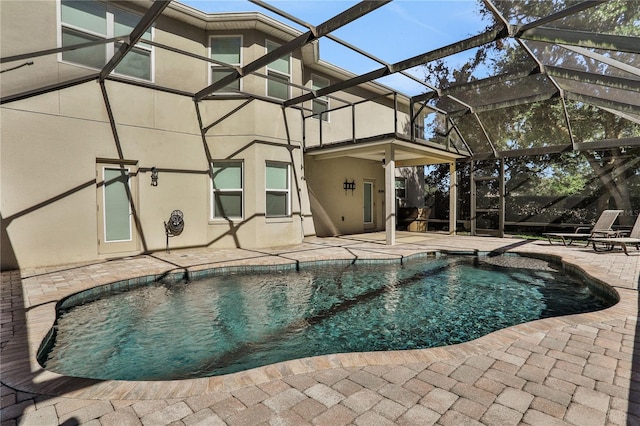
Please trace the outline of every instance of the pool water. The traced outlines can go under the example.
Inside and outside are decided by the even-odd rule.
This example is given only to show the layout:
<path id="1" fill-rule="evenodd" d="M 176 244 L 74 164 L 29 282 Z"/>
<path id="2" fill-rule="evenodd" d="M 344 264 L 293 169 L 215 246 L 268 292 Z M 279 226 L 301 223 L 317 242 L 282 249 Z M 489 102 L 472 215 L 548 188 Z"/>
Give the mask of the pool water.
<path id="1" fill-rule="evenodd" d="M 599 310 L 612 305 L 615 300 L 591 289 L 588 285 L 557 271 L 545 261 L 514 256 L 493 258 L 489 257 L 444 256 L 396 265 L 355 264 L 305 268 L 289 272 L 216 276 L 196 281 L 168 284 L 156 283 L 74 307 L 60 313 L 55 326 L 54 340 L 42 363 L 47 369 L 64 375 L 103 379 L 144 380 L 166 380 L 222 375 L 282 361 L 330 353 L 397 350 L 434 347 L 469 341 L 503 328 L 541 318 Z"/>

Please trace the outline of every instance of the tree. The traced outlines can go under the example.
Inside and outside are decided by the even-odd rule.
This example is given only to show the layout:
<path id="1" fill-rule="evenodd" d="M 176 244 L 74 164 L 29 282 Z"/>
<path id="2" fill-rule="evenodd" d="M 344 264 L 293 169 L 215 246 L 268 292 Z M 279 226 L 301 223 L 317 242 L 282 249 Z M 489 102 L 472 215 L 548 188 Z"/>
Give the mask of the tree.
<path id="1" fill-rule="evenodd" d="M 581 102 L 553 99 L 486 111 L 475 116 L 470 114 L 456 119 L 459 129 L 481 143 L 476 145 L 476 153 L 545 146 L 570 145 L 572 134 L 575 142 L 611 140 L 640 135 L 640 125 L 607 110 Z M 608 207 L 615 207 L 630 212 L 620 218 L 624 224 L 632 224 L 633 198 L 640 199 L 637 182 L 640 178 L 640 148 L 622 146 L 618 148 L 586 150 L 555 156 L 544 156 L 507 159 L 510 178 L 509 192 L 523 194 L 544 192 L 556 196 L 591 193 L 598 198 L 596 212 Z M 533 68 L 537 64 L 520 44 L 512 40 L 501 40 L 479 47 L 462 65 L 450 66 L 443 59 L 425 65 L 429 83 L 446 88 L 476 80 L 479 73 L 488 70 L 492 76 Z M 549 25 L 574 30 L 633 36 L 640 36 L 640 1 L 612 1 L 591 8 Z M 619 77 L 620 71 L 603 62 L 551 43 L 524 41 L 525 45 L 546 65 Z M 520 95 L 524 96 L 556 91 L 554 82 L 544 76 L 531 76 L 512 80 L 496 85 L 462 92 L 458 89 L 452 89 L 462 98 L 475 101 L 475 105 L 482 105 L 483 100 L 515 99 Z M 530 22 L 575 4 L 571 1 L 552 1 L 526 0 L 515 2 L 494 2 L 500 13 L 511 23 L 517 24 Z M 623 91 L 603 85 L 580 83 L 568 79 L 554 78 L 561 85 L 596 98 L 613 99 L 626 95 Z M 640 66 L 639 56 L 608 50 L 606 56 Z M 479 12 L 490 28 L 498 25 L 498 19 L 479 1 Z M 519 180 L 517 176 L 527 176 Z"/>

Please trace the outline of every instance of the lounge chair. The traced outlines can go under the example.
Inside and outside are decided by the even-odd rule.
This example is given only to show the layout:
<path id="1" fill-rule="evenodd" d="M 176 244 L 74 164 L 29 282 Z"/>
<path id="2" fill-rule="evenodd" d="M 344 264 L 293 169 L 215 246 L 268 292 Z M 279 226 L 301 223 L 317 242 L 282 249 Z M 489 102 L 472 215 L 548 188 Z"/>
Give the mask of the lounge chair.
<path id="1" fill-rule="evenodd" d="M 604 210 L 592 228 L 586 227 L 577 227 L 574 233 L 543 233 L 548 239 L 550 244 L 554 244 L 553 243 L 551 238 L 559 238 L 565 246 L 571 245 L 576 240 L 587 240 L 587 246 L 588 246 L 590 238 L 597 237 L 615 237 L 619 236 L 618 232 L 613 230 L 612 227 L 617 218 L 624 210 Z M 590 232 L 582 232 L 588 230 Z"/>
<path id="2" fill-rule="evenodd" d="M 602 245 L 608 250 L 612 250 L 616 245 L 620 245 L 626 255 L 630 255 L 627 250 L 627 245 L 635 246 L 637 250 L 640 250 L 640 215 L 639 215 L 630 233 L 626 236 L 608 238 L 598 237 L 589 238 L 589 242 L 591 242 L 595 251 L 601 251 L 595 244 Z"/>

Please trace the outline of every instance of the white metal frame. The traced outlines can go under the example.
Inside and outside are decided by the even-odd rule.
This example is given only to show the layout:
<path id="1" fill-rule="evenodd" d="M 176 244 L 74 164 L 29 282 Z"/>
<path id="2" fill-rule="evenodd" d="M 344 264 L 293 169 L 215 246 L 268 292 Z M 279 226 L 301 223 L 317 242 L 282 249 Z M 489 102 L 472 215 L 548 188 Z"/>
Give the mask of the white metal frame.
<path id="1" fill-rule="evenodd" d="M 274 161 L 266 161 L 265 166 L 265 217 L 269 219 L 274 218 L 290 217 L 291 215 L 291 163 L 282 162 Z M 267 170 L 271 165 L 278 166 L 286 166 L 286 172 L 287 186 L 286 190 L 278 189 L 271 189 L 266 186 L 267 180 L 266 178 Z M 286 212 L 284 216 L 278 215 L 269 215 L 266 209 L 266 195 L 269 193 L 284 193 L 286 196 Z"/>
<path id="2" fill-rule="evenodd" d="M 286 54 L 289 64 L 289 73 L 287 74 L 275 69 L 269 67 L 270 63 L 266 65 L 266 74 L 268 78 L 271 75 L 275 75 L 279 77 L 286 77 L 287 81 L 287 95 L 285 99 L 280 98 L 269 94 L 269 78 L 265 79 L 265 92 L 266 96 L 277 99 L 286 100 L 290 97 L 291 93 L 291 89 L 289 85 L 292 79 L 292 67 L 291 54 Z M 269 39 L 265 39 L 265 54 L 269 54 L 269 46 L 270 44 L 274 47 L 273 51 L 274 50 L 282 45 L 281 44 Z"/>
<path id="3" fill-rule="evenodd" d="M 62 22 L 62 0 L 56 0 L 57 34 L 57 47 L 63 48 L 62 43 L 63 29 L 66 28 L 93 37 L 101 39 L 108 39 L 114 37 L 115 29 L 115 17 L 113 9 L 117 9 L 132 14 L 140 16 L 136 13 L 120 7 L 115 7 L 110 4 L 105 4 L 106 34 L 100 34 L 87 29 Z M 149 80 L 133 76 L 126 74 L 118 73 L 114 70 L 112 74 L 126 78 L 141 81 L 155 83 L 155 50 L 153 46 L 149 45 L 144 45 L 144 40 L 139 41 L 131 50 L 137 49 L 149 52 L 150 56 L 150 78 Z M 106 43 L 105 52 L 105 64 L 115 55 L 115 42 Z M 79 63 L 67 61 L 63 59 L 63 52 L 58 52 L 58 62 L 93 70 L 98 69 Z M 151 26 L 151 40 L 155 39 L 155 28 Z"/>
<path id="4" fill-rule="evenodd" d="M 241 67 L 244 61 L 244 40 L 243 35 L 239 34 L 226 34 L 224 35 L 211 35 L 209 38 L 208 52 L 209 58 L 213 59 L 213 54 L 212 47 L 214 39 L 229 38 L 239 38 L 240 40 L 239 63 L 229 63 L 228 65 L 232 66 Z M 208 63 L 208 84 L 213 84 L 212 72 L 215 68 L 221 66 L 214 63 Z M 239 90 L 242 91 L 243 83 L 243 79 L 239 79 Z M 227 93 L 223 90 L 221 90 L 216 93 Z"/>
<path id="5" fill-rule="evenodd" d="M 245 193 L 244 189 L 245 185 L 244 162 L 243 160 L 212 160 L 210 164 L 211 170 L 215 164 L 240 164 L 241 170 L 241 188 L 237 189 L 214 189 L 212 175 L 209 179 L 210 192 L 211 196 L 210 205 L 210 220 L 215 221 L 243 220 L 245 216 Z M 215 204 L 216 194 L 233 193 L 238 193 L 239 191 L 241 198 L 241 216 L 215 216 L 216 210 Z"/>

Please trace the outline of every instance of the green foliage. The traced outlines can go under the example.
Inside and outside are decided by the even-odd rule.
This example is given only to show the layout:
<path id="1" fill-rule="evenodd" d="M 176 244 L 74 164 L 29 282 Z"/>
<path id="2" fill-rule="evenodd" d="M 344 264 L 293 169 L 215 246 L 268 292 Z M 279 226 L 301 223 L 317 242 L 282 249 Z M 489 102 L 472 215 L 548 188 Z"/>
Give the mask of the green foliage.
<path id="1" fill-rule="evenodd" d="M 464 64 L 451 66 L 443 59 L 425 65 L 428 81 L 441 88 L 456 87 L 454 95 L 476 106 L 505 101 L 502 108 L 479 113 L 476 117 L 471 114 L 454 119 L 475 153 L 483 153 L 554 146 L 570 147 L 575 143 L 620 139 L 640 136 L 640 124 L 602 108 L 576 101 L 564 101 L 557 97 L 522 105 L 511 101 L 519 98 L 557 92 L 554 82 L 543 74 L 514 79 L 495 85 L 464 90 L 457 87 L 461 83 L 473 82 L 482 69 L 493 75 L 502 75 L 521 70 L 531 70 L 536 66 L 529 53 L 520 43 L 507 39 L 488 44 L 477 49 Z M 599 199 L 597 208 L 614 207 L 635 212 L 630 200 L 640 198 L 640 148 L 622 146 L 618 148 L 571 151 L 558 155 L 506 158 L 507 194 L 516 197 L 550 196 L 561 197 L 577 195 Z M 554 28 L 638 37 L 640 33 L 640 1 L 613 0 L 544 25 Z M 546 65 L 610 76 L 626 77 L 625 73 L 606 63 L 552 43 L 523 41 L 524 45 Z M 546 1 L 534 0 L 513 1 L 495 0 L 497 11 L 512 24 L 529 23 L 576 4 L 581 1 L 563 0 Z M 590 97 L 617 100 L 621 96 L 638 95 L 598 84 L 555 78 L 564 86 Z M 596 49 L 595 53 L 626 63 L 637 63 L 637 57 L 626 53 Z M 502 24 L 479 0 L 479 13 L 491 28 Z M 428 182 L 444 191 L 446 169 L 435 170 Z M 442 100 L 444 107 L 449 100 Z M 497 173 L 495 169 L 485 173 Z"/>
<path id="2" fill-rule="evenodd" d="M 579 153 L 574 152 L 555 157 L 555 161 L 549 162 L 548 167 L 541 173 L 546 177 L 538 182 L 535 188 L 531 191 L 531 195 L 540 194 L 544 194 L 552 196 L 569 196 L 577 194 L 594 192 L 596 188 L 592 188 L 589 192 L 589 183 L 594 181 L 594 176 L 593 171 L 588 164 L 581 158 Z"/>

